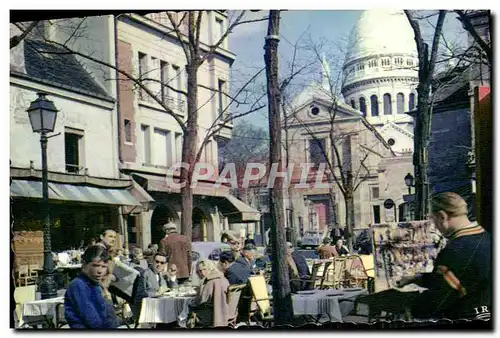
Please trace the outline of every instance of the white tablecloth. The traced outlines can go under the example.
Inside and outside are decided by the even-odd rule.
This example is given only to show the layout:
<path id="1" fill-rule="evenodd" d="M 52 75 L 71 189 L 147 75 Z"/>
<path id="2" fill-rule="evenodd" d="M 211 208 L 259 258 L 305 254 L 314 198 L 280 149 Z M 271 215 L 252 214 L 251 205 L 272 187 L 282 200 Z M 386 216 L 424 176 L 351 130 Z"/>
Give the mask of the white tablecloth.
<path id="1" fill-rule="evenodd" d="M 141 311 L 139 321 L 140 324 L 155 323 L 155 324 L 162 323 L 170 323 L 178 321 L 181 319 L 185 321 L 185 318 L 178 318 L 182 314 L 187 317 L 188 305 L 191 300 L 196 297 L 158 297 L 156 298 L 144 298 L 142 302 Z"/>
<path id="2" fill-rule="evenodd" d="M 353 311 L 356 298 L 369 292 L 365 289 L 345 289 L 343 290 L 314 290 L 314 293 L 310 294 L 304 294 L 304 293 L 292 295 L 293 308 L 295 316 L 307 315 L 308 316 L 315 316 L 324 315 L 328 316 L 329 321 L 338 322 L 342 322 L 342 318 L 348 315 Z"/>
<path id="3" fill-rule="evenodd" d="M 64 297 L 58 297 L 56 298 L 26 302 L 23 307 L 23 317 L 42 316 L 50 316 L 55 317 L 56 313 L 56 308 L 57 304 L 64 303 Z"/>

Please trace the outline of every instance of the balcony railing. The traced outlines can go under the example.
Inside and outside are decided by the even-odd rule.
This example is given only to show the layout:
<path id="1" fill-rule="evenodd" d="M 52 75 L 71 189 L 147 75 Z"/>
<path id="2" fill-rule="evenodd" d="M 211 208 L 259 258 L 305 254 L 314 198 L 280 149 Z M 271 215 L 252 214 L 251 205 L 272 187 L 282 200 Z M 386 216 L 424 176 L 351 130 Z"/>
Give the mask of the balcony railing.
<path id="1" fill-rule="evenodd" d="M 66 172 L 69 173 L 80 175 L 86 174 L 88 173 L 88 169 L 82 166 L 71 164 L 66 164 Z"/>

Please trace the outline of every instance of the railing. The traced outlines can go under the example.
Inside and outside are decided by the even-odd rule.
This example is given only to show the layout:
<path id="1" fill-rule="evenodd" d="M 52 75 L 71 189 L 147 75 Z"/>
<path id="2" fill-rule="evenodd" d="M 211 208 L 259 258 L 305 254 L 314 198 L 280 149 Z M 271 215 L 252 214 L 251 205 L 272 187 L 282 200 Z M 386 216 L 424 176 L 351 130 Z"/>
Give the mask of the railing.
<path id="1" fill-rule="evenodd" d="M 69 173 L 78 174 L 80 175 L 85 174 L 85 176 L 88 172 L 88 169 L 82 166 L 75 165 L 71 164 L 66 164 L 66 172 Z"/>

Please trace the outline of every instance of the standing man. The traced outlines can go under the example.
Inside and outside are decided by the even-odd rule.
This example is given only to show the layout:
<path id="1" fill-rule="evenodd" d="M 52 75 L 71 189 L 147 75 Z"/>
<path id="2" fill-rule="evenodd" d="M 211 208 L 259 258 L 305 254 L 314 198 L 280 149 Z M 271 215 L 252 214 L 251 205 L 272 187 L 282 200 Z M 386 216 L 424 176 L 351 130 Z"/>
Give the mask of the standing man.
<path id="1" fill-rule="evenodd" d="M 101 233 L 100 238 L 100 242 L 97 243 L 97 245 L 100 245 L 106 248 L 108 251 L 114 247 L 116 240 L 116 235 L 117 237 L 116 231 L 115 231 L 111 229 L 106 229 Z"/>
<path id="2" fill-rule="evenodd" d="M 181 285 L 189 279 L 192 267 L 192 252 L 191 243 L 186 236 L 182 235 L 177 232 L 177 226 L 172 223 L 167 223 L 164 227 L 167 236 L 160 241 L 160 252 L 166 254 L 169 264 L 175 264 L 177 267 L 177 280 L 179 285 Z"/>
<path id="3" fill-rule="evenodd" d="M 338 256 L 338 252 L 334 246 L 331 246 L 331 241 L 328 237 L 323 240 L 322 246 L 321 244 L 317 249 L 317 252 L 321 260 L 322 259 L 330 259 L 330 258 Z"/>

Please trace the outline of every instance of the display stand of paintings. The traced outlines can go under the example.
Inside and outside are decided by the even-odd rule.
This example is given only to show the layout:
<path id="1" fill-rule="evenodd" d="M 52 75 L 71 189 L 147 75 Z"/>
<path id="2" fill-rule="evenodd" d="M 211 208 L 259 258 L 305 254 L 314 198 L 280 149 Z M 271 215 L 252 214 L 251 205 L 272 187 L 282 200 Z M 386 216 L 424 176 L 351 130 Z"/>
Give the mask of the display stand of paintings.
<path id="1" fill-rule="evenodd" d="M 377 292 L 396 287 L 396 282 L 404 276 L 411 276 L 420 273 L 431 272 L 433 268 L 433 261 L 436 257 L 438 252 L 445 246 L 445 240 L 430 221 L 410 221 L 410 222 L 398 223 L 376 224 L 372 225 L 372 232 L 373 238 L 376 281 L 375 291 Z"/>

